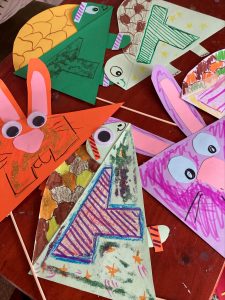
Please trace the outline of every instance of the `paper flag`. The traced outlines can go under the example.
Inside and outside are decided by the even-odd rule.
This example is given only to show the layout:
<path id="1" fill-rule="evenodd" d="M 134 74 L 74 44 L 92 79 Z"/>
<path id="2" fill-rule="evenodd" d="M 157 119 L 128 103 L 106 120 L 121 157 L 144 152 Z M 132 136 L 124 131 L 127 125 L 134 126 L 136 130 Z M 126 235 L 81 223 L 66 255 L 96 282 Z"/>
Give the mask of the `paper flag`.
<path id="1" fill-rule="evenodd" d="M 209 53 L 199 44 L 203 41 L 221 29 L 225 26 L 225 21 L 179 6 L 163 0 L 141 1 L 125 0 L 119 7 L 117 13 L 118 24 L 120 32 L 130 35 L 131 39 L 131 44 L 124 49 L 124 54 L 115 56 L 108 60 L 105 67 L 105 73 L 110 80 L 124 89 L 128 89 L 135 85 L 150 75 L 153 66 L 160 63 L 165 66 L 174 74 L 180 71 L 171 65 L 173 61 L 190 50 L 200 56 L 203 56 Z"/>
<path id="2" fill-rule="evenodd" d="M 103 123 L 119 108 L 120 104 L 107 106 L 88 110 L 51 115 L 51 86 L 49 73 L 45 65 L 39 59 L 32 59 L 29 64 L 27 81 L 28 93 L 28 118 L 24 115 L 14 98 L 2 81 L 0 81 L 0 110 L 1 126 L 0 149 L 0 166 L 1 178 L 0 185 L 2 192 L 2 200 L 0 206 L 0 221 L 5 217 L 37 187 L 58 166 L 66 159 Z"/>
<path id="3" fill-rule="evenodd" d="M 100 4 L 81 2 L 80 6 L 69 5 L 65 5 L 50 9 L 39 14 L 26 23 L 18 34 L 14 44 L 13 53 L 14 65 L 18 76 L 26 77 L 26 64 L 30 57 L 39 57 L 47 66 L 51 74 L 52 84 L 53 88 L 64 93 L 95 105 L 99 85 L 109 85 L 109 81 L 104 75 L 103 69 L 104 57 L 106 49 L 118 50 L 128 45 L 130 41 L 130 37 L 125 35 L 109 33 L 110 24 L 113 7 Z M 51 17 L 50 21 L 47 17 L 51 11 Z M 53 25 L 54 31 L 52 29 L 49 25 Z M 74 22 L 71 24 L 71 17 Z M 31 50 L 26 49 L 31 46 Z M 52 17 L 53 12 L 55 17 Z M 28 31 L 30 32 L 27 36 Z"/>
<path id="4" fill-rule="evenodd" d="M 142 190 L 134 148 L 129 124 L 124 123 L 123 130 L 120 123 L 106 124 L 93 135 L 100 156 L 104 158 L 96 173 L 70 213 L 49 244 L 36 261 L 34 265 L 40 277 L 112 299 L 138 299 L 143 296 L 149 299 L 155 299 L 154 287 L 153 287 L 144 210 Z M 104 142 L 109 152 L 102 152 Z"/>
<path id="5" fill-rule="evenodd" d="M 225 118 L 213 123 L 206 127 L 200 124 L 198 117 L 192 110 L 188 110 L 184 111 L 182 105 L 187 103 L 180 98 L 180 92 L 177 88 L 177 85 L 171 75 L 167 76 L 167 71 L 161 67 L 158 67 L 153 70 L 152 79 L 158 94 L 165 107 L 172 112 L 171 114 L 175 121 L 184 118 L 181 128 L 186 127 L 190 132 L 187 138 L 169 147 L 139 167 L 140 171 L 143 188 L 157 199 L 161 203 L 179 218 L 204 240 L 223 256 L 225 257 L 225 139 Z M 182 103 L 181 107 L 178 102 Z M 157 143 L 157 137 L 155 139 Z"/>
<path id="6" fill-rule="evenodd" d="M 188 73 L 183 82 L 182 87 L 182 98 L 192 104 L 209 113 L 218 118 L 224 117 L 225 113 L 225 50 L 220 50 L 210 55 L 203 60 L 194 68 Z"/>

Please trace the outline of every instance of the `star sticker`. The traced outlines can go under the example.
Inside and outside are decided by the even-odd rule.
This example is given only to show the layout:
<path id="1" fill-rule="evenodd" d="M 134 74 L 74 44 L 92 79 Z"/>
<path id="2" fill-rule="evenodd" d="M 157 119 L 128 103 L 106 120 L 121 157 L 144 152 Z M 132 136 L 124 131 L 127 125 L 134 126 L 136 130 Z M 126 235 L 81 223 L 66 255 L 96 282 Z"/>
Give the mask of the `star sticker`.
<path id="1" fill-rule="evenodd" d="M 169 19 L 171 22 L 175 22 L 174 21 L 176 17 L 177 16 L 172 15 L 170 17 L 169 15 Z"/>
<path id="2" fill-rule="evenodd" d="M 108 270 L 108 272 L 111 276 L 112 277 L 116 276 L 114 275 L 120 270 L 114 267 L 114 263 L 112 267 L 110 266 L 106 266 L 106 267 Z"/>
<path id="3" fill-rule="evenodd" d="M 139 300 L 146 300 L 147 299 L 145 291 L 144 294 L 141 296 L 139 296 Z"/>
<path id="4" fill-rule="evenodd" d="M 138 250 L 135 256 L 133 256 L 133 258 L 135 262 L 136 263 L 141 264 L 141 263 L 143 259 L 139 256 L 139 252 Z"/>
<path id="5" fill-rule="evenodd" d="M 200 29 L 203 30 L 207 28 L 209 26 L 205 23 L 201 23 L 200 25 Z"/>
<path id="6" fill-rule="evenodd" d="M 190 29 L 191 27 L 192 29 L 193 24 L 192 23 L 188 23 L 187 22 L 186 27 Z"/>
<path id="7" fill-rule="evenodd" d="M 87 269 L 85 276 L 85 277 L 88 281 L 91 277 L 91 275 L 88 271 Z"/>
<path id="8" fill-rule="evenodd" d="M 164 58 L 168 57 L 168 52 L 166 51 L 162 51 L 161 53 L 163 57 L 166 57 Z"/>

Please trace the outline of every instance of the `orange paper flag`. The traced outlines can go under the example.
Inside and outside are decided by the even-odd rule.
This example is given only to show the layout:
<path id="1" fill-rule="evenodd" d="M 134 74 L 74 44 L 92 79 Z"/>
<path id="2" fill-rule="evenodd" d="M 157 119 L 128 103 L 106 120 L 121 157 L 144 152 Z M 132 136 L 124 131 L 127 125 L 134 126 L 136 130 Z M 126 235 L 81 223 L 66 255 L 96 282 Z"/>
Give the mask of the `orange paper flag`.
<path id="1" fill-rule="evenodd" d="M 28 97 L 28 117 L 25 116 L 12 95 L 3 82 L 0 79 L 0 123 L 1 127 L 0 142 L 0 187 L 1 191 L 0 204 L 0 221 L 5 217 L 35 189 L 50 174 L 82 144 L 86 140 L 91 136 L 93 132 L 105 122 L 122 104 L 109 105 L 102 107 L 54 115 L 51 115 L 51 85 L 49 72 L 44 63 L 37 59 L 32 59 L 29 64 L 27 77 Z"/>

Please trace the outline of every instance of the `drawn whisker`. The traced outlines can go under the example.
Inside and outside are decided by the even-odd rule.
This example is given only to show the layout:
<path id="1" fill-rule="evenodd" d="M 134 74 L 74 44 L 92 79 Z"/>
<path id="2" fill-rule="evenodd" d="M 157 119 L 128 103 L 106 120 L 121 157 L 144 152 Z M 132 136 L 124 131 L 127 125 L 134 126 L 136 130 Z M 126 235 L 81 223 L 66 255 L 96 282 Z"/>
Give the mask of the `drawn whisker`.
<path id="1" fill-rule="evenodd" d="M 10 155 L 13 153 L 0 153 L 0 156 L 7 155 L 5 156 Z"/>
<path id="2" fill-rule="evenodd" d="M 0 163 L 6 160 L 8 157 L 7 156 L 1 160 L 0 159 Z"/>
<path id="3" fill-rule="evenodd" d="M 57 122 L 53 124 L 53 127 L 63 122 L 60 120 L 61 121 L 57 121 Z"/>
<path id="4" fill-rule="evenodd" d="M 225 197 L 221 195 L 221 197 L 225 202 Z"/>
<path id="5" fill-rule="evenodd" d="M 7 162 L 6 160 L 4 164 L 0 166 L 0 170 L 1 169 L 7 164 Z"/>
<path id="6" fill-rule="evenodd" d="M 63 129 L 61 130 L 56 130 L 56 132 L 68 131 L 68 129 Z"/>
<path id="7" fill-rule="evenodd" d="M 204 195 L 202 194 L 201 194 L 198 199 L 197 209 L 194 221 L 196 224 L 196 222 L 198 215 L 200 205 L 201 197 Z"/>
<path id="8" fill-rule="evenodd" d="M 57 127 L 53 127 L 53 129 L 57 130 L 60 129 L 61 129 L 65 126 L 63 125 Z"/>
<path id="9" fill-rule="evenodd" d="M 193 206 L 195 202 L 195 201 L 198 197 L 201 192 L 200 191 L 198 192 L 197 193 L 194 198 L 189 208 L 184 220 L 186 221 L 187 218 L 190 213 Z"/>

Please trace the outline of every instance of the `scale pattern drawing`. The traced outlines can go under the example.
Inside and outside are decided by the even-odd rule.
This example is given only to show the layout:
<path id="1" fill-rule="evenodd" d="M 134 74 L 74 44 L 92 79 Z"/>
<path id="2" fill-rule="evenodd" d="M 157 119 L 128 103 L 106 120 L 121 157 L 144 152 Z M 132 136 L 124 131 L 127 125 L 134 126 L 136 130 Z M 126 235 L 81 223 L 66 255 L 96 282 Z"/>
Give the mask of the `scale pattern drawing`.
<path id="1" fill-rule="evenodd" d="M 170 45 L 176 48 L 182 49 L 186 48 L 198 39 L 199 37 L 168 25 L 166 23 L 168 16 L 168 9 L 158 5 L 154 5 L 151 11 L 143 38 L 137 57 L 137 62 L 145 63 L 150 64 L 152 60 L 158 44 L 161 41 Z"/>
<path id="2" fill-rule="evenodd" d="M 110 206 L 110 189 L 112 177 L 112 169 L 109 167 L 105 167 L 102 171 L 93 188 L 77 212 L 72 216 L 70 224 L 62 237 L 53 249 L 52 255 L 60 259 L 78 262 L 89 263 L 93 261 L 97 241 L 98 237 L 103 236 L 126 239 L 139 239 L 143 237 L 142 214 L 140 208 L 131 208 L 127 207 L 123 208 L 116 206 Z"/>

